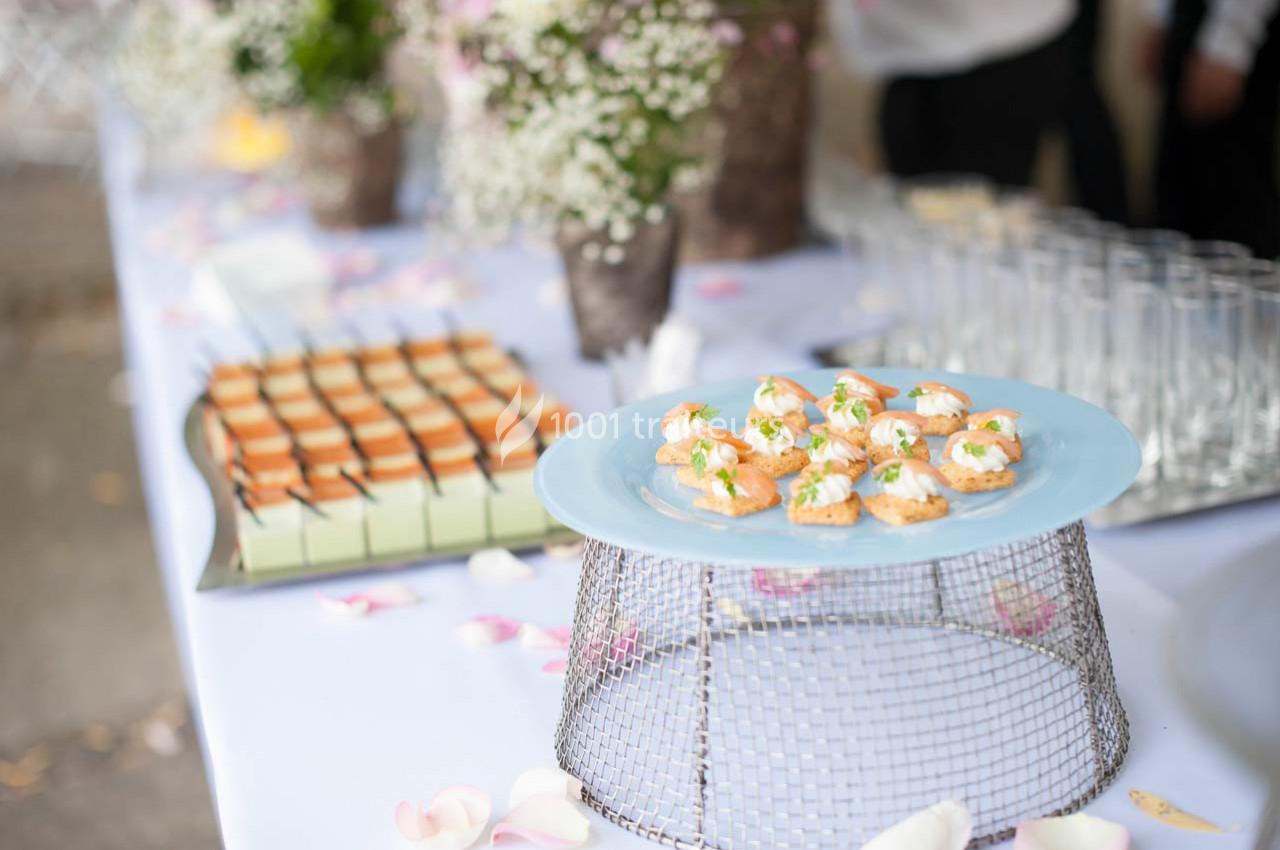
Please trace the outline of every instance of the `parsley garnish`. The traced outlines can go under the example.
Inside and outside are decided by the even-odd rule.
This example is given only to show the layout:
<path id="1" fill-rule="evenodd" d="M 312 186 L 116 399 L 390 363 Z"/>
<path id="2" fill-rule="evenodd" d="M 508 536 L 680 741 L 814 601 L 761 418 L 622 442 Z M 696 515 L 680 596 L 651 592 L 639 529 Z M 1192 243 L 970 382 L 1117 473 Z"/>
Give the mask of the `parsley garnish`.
<path id="1" fill-rule="evenodd" d="M 774 393 L 775 389 L 776 389 L 773 376 L 768 376 L 764 385 L 759 391 L 761 395 L 768 395 Z"/>
<path id="2" fill-rule="evenodd" d="M 977 458 L 984 457 L 987 451 L 985 446 L 970 442 L 962 443 L 964 453 Z"/>
<path id="3" fill-rule="evenodd" d="M 860 424 L 866 424 L 869 418 L 869 411 L 864 401 L 860 400 L 856 400 L 851 407 L 851 411 Z"/>
<path id="4" fill-rule="evenodd" d="M 899 443 L 899 447 L 902 451 L 903 455 L 909 458 L 913 458 L 913 452 L 912 445 L 907 441 L 905 431 L 900 428 L 896 429 L 896 435 L 900 438 Z"/>
<path id="5" fill-rule="evenodd" d="M 924 390 L 919 387 L 915 387 L 907 394 L 909 398 L 917 398 L 926 394 Z"/>
<path id="6" fill-rule="evenodd" d="M 845 385 L 842 383 L 837 383 L 834 391 L 833 398 L 834 402 L 838 405 L 844 404 L 847 399 L 847 391 Z"/>
<path id="7" fill-rule="evenodd" d="M 823 472 L 812 472 L 804 482 L 797 494 L 796 499 L 797 504 L 801 506 L 816 501 L 818 497 L 818 485 L 824 474 L 829 473 L 831 469 L 831 462 L 827 461 L 824 465 Z"/>
<path id="8" fill-rule="evenodd" d="M 693 447 L 691 454 L 691 465 L 694 470 L 696 475 L 700 477 L 705 473 L 708 460 L 708 453 L 711 447 L 710 441 L 704 439 L 696 442 Z"/>
<path id="9" fill-rule="evenodd" d="M 1001 430 L 1000 424 L 996 420 L 992 419 L 983 424 L 982 429 L 999 433 Z"/>
<path id="10" fill-rule="evenodd" d="M 753 423 L 757 429 L 767 440 L 771 441 L 778 436 L 779 432 L 777 421 L 764 418 L 757 420 Z"/>
<path id="11" fill-rule="evenodd" d="M 734 475 L 727 470 L 722 468 L 716 472 L 716 477 L 722 481 L 726 491 L 731 499 L 737 498 L 737 492 L 736 487 L 733 482 Z"/>
<path id="12" fill-rule="evenodd" d="M 875 477 L 882 483 L 891 483 L 896 482 L 899 478 L 901 470 L 901 464 L 897 463 L 886 467 Z"/>
<path id="13" fill-rule="evenodd" d="M 691 419 L 701 419 L 709 422 L 720 413 L 719 409 L 705 404 L 691 415 Z"/>
<path id="14" fill-rule="evenodd" d="M 812 434 L 808 448 L 811 453 L 816 452 L 822 448 L 828 442 L 828 438 L 825 434 L 819 433 Z"/>

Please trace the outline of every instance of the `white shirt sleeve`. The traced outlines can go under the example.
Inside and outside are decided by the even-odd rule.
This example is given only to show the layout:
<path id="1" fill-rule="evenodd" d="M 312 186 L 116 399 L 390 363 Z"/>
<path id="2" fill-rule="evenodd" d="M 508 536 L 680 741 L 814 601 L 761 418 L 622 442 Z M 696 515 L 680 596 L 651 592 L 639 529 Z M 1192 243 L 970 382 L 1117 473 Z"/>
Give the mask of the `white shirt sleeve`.
<path id="1" fill-rule="evenodd" d="M 1197 39 L 1197 46 L 1201 52 L 1239 71 L 1246 73 L 1251 69 L 1257 51 L 1265 35 L 1268 22 L 1280 4 L 1280 0 L 1211 0 L 1209 11 Z"/>

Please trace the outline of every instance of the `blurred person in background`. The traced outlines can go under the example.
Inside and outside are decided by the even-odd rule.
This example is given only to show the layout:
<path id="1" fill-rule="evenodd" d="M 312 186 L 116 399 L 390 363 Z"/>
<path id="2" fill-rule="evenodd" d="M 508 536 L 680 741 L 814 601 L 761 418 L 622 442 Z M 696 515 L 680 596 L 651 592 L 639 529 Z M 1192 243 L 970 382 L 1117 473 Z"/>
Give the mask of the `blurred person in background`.
<path id="1" fill-rule="evenodd" d="M 1141 68 L 1160 89 L 1163 97 L 1156 176 L 1157 223 L 1203 239 L 1225 239 L 1246 244 L 1259 256 L 1274 258 L 1280 250 L 1280 198 L 1276 183 L 1276 129 L 1280 79 L 1280 40 L 1277 36 L 1277 12 L 1280 0 L 1159 0 L 1151 7 L 1152 19 L 1142 35 L 1138 54 Z"/>
<path id="2" fill-rule="evenodd" d="M 1078 0 L 1076 14 L 1067 32 L 1070 68 L 1062 116 L 1062 126 L 1066 137 L 1071 181 L 1075 204 L 1091 211 L 1103 219 L 1123 224 L 1128 222 L 1129 212 L 1124 163 L 1120 136 L 1102 93 L 1097 71 L 1101 31 L 1106 19 L 1107 4 L 1101 0 Z"/>
<path id="3" fill-rule="evenodd" d="M 831 16 L 845 52 L 863 71 L 886 79 L 879 119 L 881 140 L 890 172 L 899 176 L 945 173 L 978 173 L 1003 186 L 1026 186 L 1030 181 L 1043 131 L 1059 119 L 1068 88 L 1071 60 L 1067 29 L 1076 11 L 1074 0 L 831 0 Z"/>

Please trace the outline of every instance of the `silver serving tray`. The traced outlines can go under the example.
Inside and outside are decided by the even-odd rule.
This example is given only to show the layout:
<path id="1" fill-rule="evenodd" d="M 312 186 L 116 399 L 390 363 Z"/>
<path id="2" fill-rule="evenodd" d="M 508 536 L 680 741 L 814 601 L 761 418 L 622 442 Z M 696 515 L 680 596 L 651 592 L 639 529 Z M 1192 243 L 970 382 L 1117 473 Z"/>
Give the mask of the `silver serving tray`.
<path id="1" fill-rule="evenodd" d="M 1162 481 L 1134 485 L 1109 506 L 1094 513 L 1087 518 L 1090 523 L 1102 528 L 1125 526 L 1280 495 L 1280 469 L 1273 476 L 1219 487 L 1178 485 Z M 842 368 L 854 363 L 880 366 L 884 358 L 884 338 L 872 336 L 851 340 L 841 344 L 816 349 L 811 353 L 822 365 Z"/>
<path id="2" fill-rule="evenodd" d="M 433 562 L 458 559 L 480 549 L 498 546 L 514 551 L 536 550 L 548 545 L 567 543 L 580 539 L 579 535 L 568 529 L 554 530 L 538 536 L 505 538 L 486 541 L 480 544 L 445 548 L 423 553 L 410 553 L 379 559 L 367 559 L 257 572 L 246 571 L 241 563 L 237 545 L 235 496 L 221 469 L 208 453 L 203 428 L 203 402 L 197 399 L 188 410 L 184 423 L 184 440 L 189 454 L 208 486 L 215 505 L 215 531 L 211 552 L 197 587 L 198 591 L 237 587 L 257 587 L 278 585 L 337 575 L 391 570 Z"/>

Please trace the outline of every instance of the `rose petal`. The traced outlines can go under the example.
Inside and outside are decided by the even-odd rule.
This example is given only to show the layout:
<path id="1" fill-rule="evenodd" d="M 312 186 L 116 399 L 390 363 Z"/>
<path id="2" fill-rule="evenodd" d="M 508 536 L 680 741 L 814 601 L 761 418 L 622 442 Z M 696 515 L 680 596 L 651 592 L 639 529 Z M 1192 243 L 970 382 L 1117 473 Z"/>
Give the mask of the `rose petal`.
<path id="1" fill-rule="evenodd" d="M 570 630 L 569 626 L 563 626 L 546 629 L 531 623 L 525 623 L 520 627 L 519 636 L 523 647 L 530 649 L 563 650 L 569 648 L 570 636 Z"/>
<path id="2" fill-rule="evenodd" d="M 551 660 L 543 664 L 541 669 L 544 673 L 556 675 L 565 673 L 568 666 L 568 657 L 564 657 Z"/>
<path id="3" fill-rule="evenodd" d="M 480 789 L 468 786 L 451 786 L 438 793 L 425 813 L 405 800 L 397 805 L 395 812 L 396 826 L 401 835 L 409 840 L 422 843 L 426 850 L 465 850 L 479 838 L 490 818 L 492 807 L 488 794 Z"/>
<path id="4" fill-rule="evenodd" d="M 425 814 L 417 807 L 407 801 L 401 801 L 395 808 L 395 818 L 397 829 L 406 840 L 417 841 L 425 838 L 426 822 Z"/>
<path id="5" fill-rule="evenodd" d="M 491 834 L 491 843 L 496 844 L 501 838 L 512 837 L 523 838 L 540 846 L 560 850 L 582 846 L 588 838 L 589 822 L 573 803 L 561 796 L 542 794 L 531 797 L 515 808 L 495 826 Z"/>
<path id="6" fill-rule="evenodd" d="M 471 555 L 468 561 L 469 572 L 477 580 L 487 584 L 500 585 L 532 578 L 534 573 L 531 567 L 506 549 L 500 548 L 491 548 L 477 551 Z"/>
<path id="7" fill-rule="evenodd" d="M 1130 843 L 1130 832 L 1122 825 L 1082 813 L 1077 813 L 1063 817 L 1053 817 L 1022 822 L 1017 827 L 1012 850 L 1128 850 Z"/>
<path id="8" fill-rule="evenodd" d="M 963 850 L 969 842 L 972 830 L 972 821 L 968 811 L 962 803 L 952 800 L 944 801 L 912 815 L 885 830 L 863 846 L 862 850 Z"/>
<path id="9" fill-rule="evenodd" d="M 354 594 L 344 597 L 336 597 L 317 591 L 317 597 L 320 603 L 326 610 L 339 615 L 351 617 L 365 616 L 372 608 L 370 601 L 360 594 Z"/>
<path id="10" fill-rule="evenodd" d="M 701 298 L 708 300 L 716 300 L 728 298 L 740 295 L 744 291 L 744 286 L 741 280 L 727 276 L 711 276 L 699 280 L 695 285 L 695 293 Z"/>
<path id="11" fill-rule="evenodd" d="M 508 807 L 514 810 L 533 797 L 541 795 L 559 796 L 574 801 L 581 800 L 582 782 L 560 768 L 533 768 L 523 772 L 514 782 L 509 797 Z"/>
<path id="12" fill-rule="evenodd" d="M 456 633 L 464 644 L 471 647 L 484 647 L 511 640 L 519 633 L 521 625 L 520 621 L 495 615 L 479 615 L 457 627 Z"/>
<path id="13" fill-rule="evenodd" d="M 413 590 L 402 582 L 394 581 L 389 581 L 375 585 L 362 595 L 370 602 L 374 608 L 387 608 L 413 605 L 419 603 L 419 598 Z"/>
<path id="14" fill-rule="evenodd" d="M 1017 582 L 1001 578 L 993 583 L 990 598 L 991 606 L 1004 629 L 1016 636 L 1026 637 L 1039 635 L 1051 627 L 1056 609 L 1054 602 L 1033 589 Z"/>
<path id="15" fill-rule="evenodd" d="M 759 593 L 772 596 L 787 596 L 800 594 L 816 588 L 819 569 L 768 569 L 758 568 L 753 570 L 753 585 Z"/>

